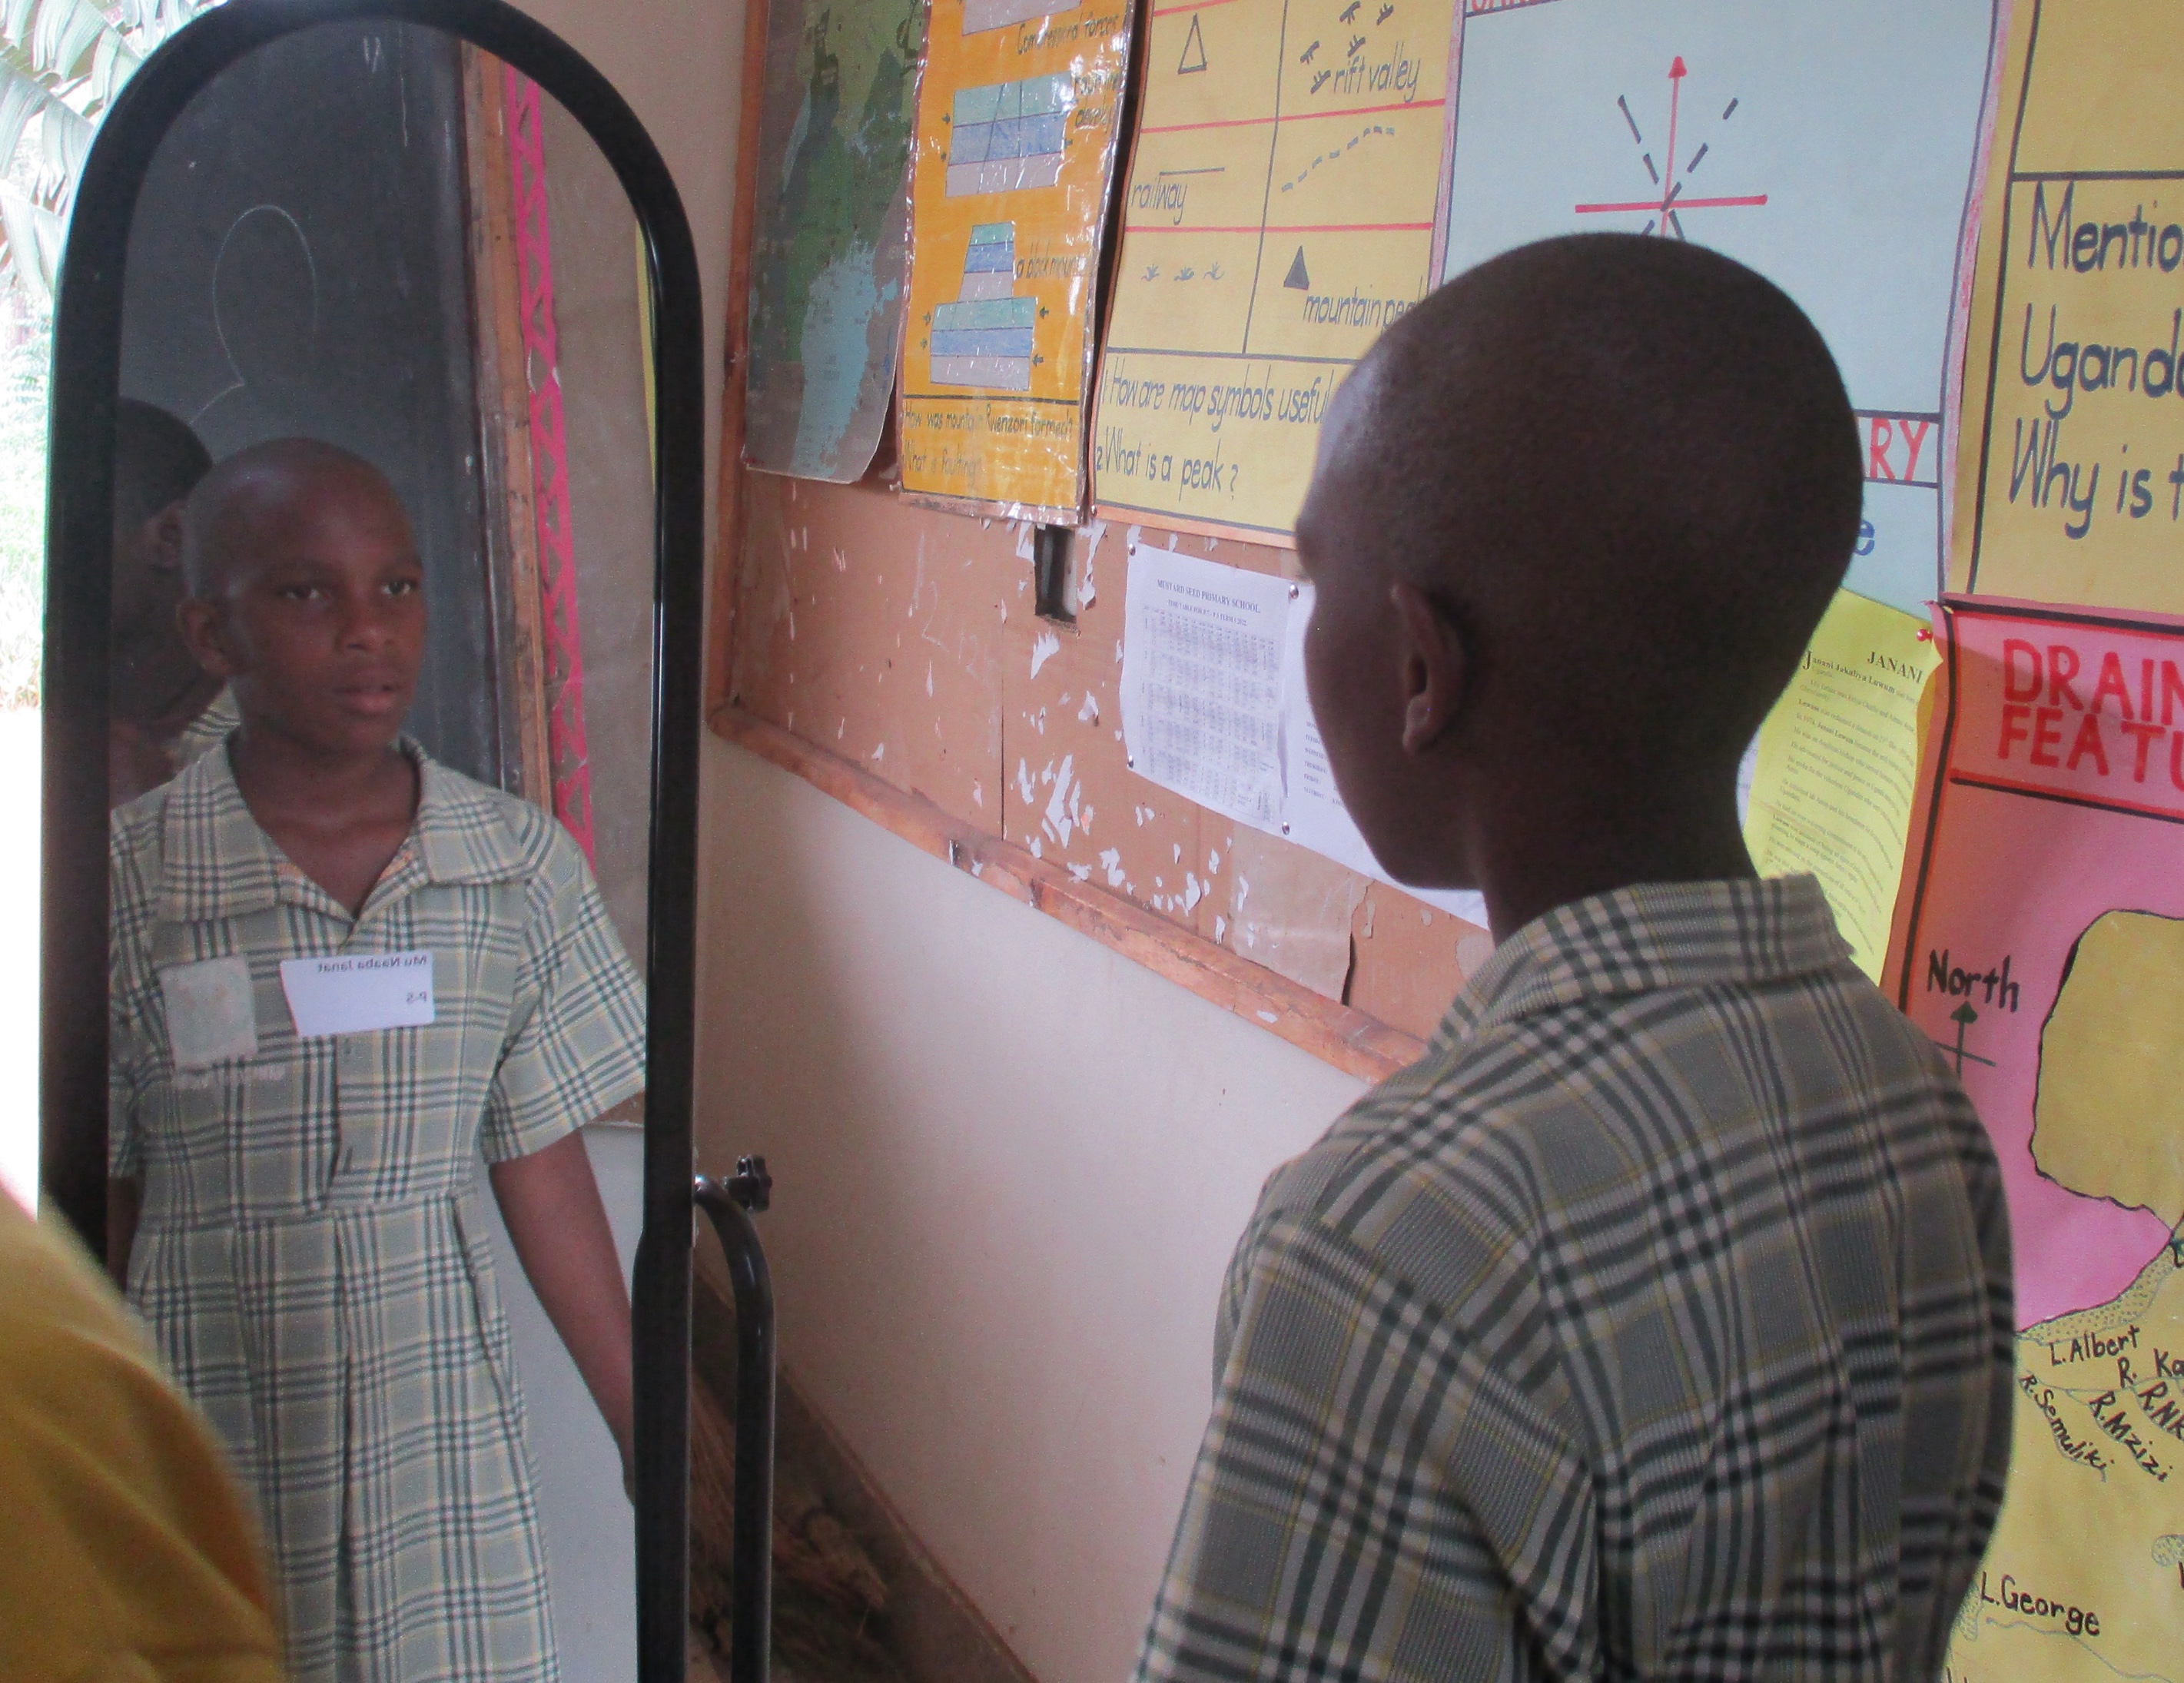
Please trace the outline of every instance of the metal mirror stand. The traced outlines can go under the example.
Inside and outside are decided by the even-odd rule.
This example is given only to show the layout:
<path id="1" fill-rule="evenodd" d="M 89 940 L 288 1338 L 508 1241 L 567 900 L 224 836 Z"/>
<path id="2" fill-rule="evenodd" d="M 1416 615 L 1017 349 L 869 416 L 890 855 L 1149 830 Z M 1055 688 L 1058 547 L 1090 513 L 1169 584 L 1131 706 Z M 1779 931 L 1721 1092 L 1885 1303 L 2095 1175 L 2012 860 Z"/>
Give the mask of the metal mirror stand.
<path id="1" fill-rule="evenodd" d="M 770 1273 L 751 1215 L 768 1208 L 772 1182 L 762 1156 L 740 1157 L 735 1175 L 723 1183 L 700 1175 L 695 1182 L 695 1201 L 711 1219 L 726 1256 L 733 1296 L 738 1333 L 736 1429 L 733 1473 L 733 1601 L 730 1613 L 732 1683 L 766 1683 L 770 1670 L 771 1558 L 775 1390 L 774 1307 Z"/>
<path id="2" fill-rule="evenodd" d="M 232 0 L 181 31 L 147 62 L 112 107 L 87 160 L 73 213 L 54 323 L 45 647 L 41 1110 L 45 1194 L 98 1253 L 105 1230 L 108 983 L 107 786 L 111 538 L 125 257 L 139 188 L 163 137 L 195 93 L 257 47 L 319 24 L 387 19 L 431 27 L 474 43 L 533 81 L 587 131 L 626 189 L 647 250 L 655 330 L 655 679 L 649 903 L 647 1086 L 643 1225 L 633 1285 L 638 1677 L 645 1683 L 678 1683 L 684 1675 L 688 1615 L 688 1509 L 698 765 L 701 714 L 704 484 L 703 300 L 689 228 L 667 167 L 630 106 L 579 53 L 502 0 Z M 744 1359 L 739 1386 L 734 1675 L 738 1683 L 763 1683 L 766 1668 L 772 1384 L 771 1301 L 762 1256 L 745 1211 L 764 1206 L 762 1166 L 705 1200 L 729 1242 Z"/>

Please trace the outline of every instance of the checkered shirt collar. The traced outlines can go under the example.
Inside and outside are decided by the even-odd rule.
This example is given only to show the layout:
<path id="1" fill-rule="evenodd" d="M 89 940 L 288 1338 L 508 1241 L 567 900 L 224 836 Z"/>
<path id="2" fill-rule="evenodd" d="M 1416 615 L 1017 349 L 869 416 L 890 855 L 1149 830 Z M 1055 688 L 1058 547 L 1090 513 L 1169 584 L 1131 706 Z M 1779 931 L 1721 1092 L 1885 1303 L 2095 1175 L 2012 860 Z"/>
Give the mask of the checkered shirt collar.
<path id="1" fill-rule="evenodd" d="M 1446 1050 L 1482 1032 L 1547 1010 L 1655 989 L 1761 984 L 1851 965 L 1851 956 L 1815 878 L 1802 875 L 1777 878 L 1640 884 L 1580 900 L 1553 909 L 1502 942 L 1452 1004 L 1433 1037 L 1434 1050 Z"/>
<path id="2" fill-rule="evenodd" d="M 281 902 L 284 881 L 298 876 L 249 812 L 235 782 L 229 755 L 223 747 L 202 755 L 169 785 L 161 830 L 164 868 L 162 917 L 175 922 L 216 921 L 265 910 Z M 421 880 L 439 883 L 486 883 L 511 880 L 525 874 L 525 858 L 507 824 L 468 780 L 439 765 L 406 734 L 398 744 L 420 771 L 420 802 L 411 832 L 386 875 L 388 883 L 412 861 Z"/>

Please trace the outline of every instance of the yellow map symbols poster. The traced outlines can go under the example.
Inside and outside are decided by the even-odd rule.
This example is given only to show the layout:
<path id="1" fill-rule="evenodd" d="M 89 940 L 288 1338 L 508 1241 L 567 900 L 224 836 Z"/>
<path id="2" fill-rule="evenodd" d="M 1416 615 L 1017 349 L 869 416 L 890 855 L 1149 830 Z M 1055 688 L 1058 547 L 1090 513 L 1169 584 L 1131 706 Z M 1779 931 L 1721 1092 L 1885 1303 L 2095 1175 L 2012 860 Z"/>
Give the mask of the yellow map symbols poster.
<path id="1" fill-rule="evenodd" d="M 1886 989 L 1958 1072 L 1991 1138 L 2003 1175 L 2014 1255 L 2016 1374 L 2011 1468 L 2000 1520 L 1958 1619 L 1946 1674 L 1956 1683 L 2178 1683 L 2184 1679 L 2184 1015 L 2176 1006 L 2184 969 L 2184 621 L 1956 595 L 1946 602 L 1947 655 Z"/>
<path id="2" fill-rule="evenodd" d="M 1958 588 L 2048 600 L 2184 612 L 2184 104 L 2175 93 L 2184 76 L 2184 39 L 2173 0 L 2017 0 L 2003 85 L 2006 93 L 1988 178 L 1964 390 L 1968 428 L 1950 575 Z"/>
<path id="3" fill-rule="evenodd" d="M 1139 125 L 1123 210 L 1123 234 L 1095 415 L 1094 495 L 1102 507 L 1286 540 L 1310 477 L 1320 420 L 1340 378 L 1389 325 L 1430 289 L 1451 11 L 1447 0 L 1157 0 L 1150 9 Z"/>
<path id="4" fill-rule="evenodd" d="M 907 491 L 1011 505 L 1074 522 L 1084 502 L 1084 416 L 1100 251 L 1128 54 L 1131 9 L 1118 0 L 934 0 L 919 97 L 911 191 L 911 266 L 900 425 L 903 485 Z"/>

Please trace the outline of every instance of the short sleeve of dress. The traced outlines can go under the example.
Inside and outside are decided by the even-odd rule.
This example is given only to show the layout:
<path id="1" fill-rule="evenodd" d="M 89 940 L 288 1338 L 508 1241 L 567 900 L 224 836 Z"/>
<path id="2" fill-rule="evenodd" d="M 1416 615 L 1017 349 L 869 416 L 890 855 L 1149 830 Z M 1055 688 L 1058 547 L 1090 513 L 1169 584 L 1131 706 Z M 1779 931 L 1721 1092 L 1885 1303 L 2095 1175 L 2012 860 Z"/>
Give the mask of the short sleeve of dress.
<path id="1" fill-rule="evenodd" d="M 644 1089 L 645 1005 L 642 980 L 621 945 L 588 865 L 572 839 L 556 822 L 544 861 L 528 885 L 526 927 L 509 1034 L 490 1092 L 481 1129 L 481 1146 L 488 1162 L 499 1162 L 542 1150 Z"/>

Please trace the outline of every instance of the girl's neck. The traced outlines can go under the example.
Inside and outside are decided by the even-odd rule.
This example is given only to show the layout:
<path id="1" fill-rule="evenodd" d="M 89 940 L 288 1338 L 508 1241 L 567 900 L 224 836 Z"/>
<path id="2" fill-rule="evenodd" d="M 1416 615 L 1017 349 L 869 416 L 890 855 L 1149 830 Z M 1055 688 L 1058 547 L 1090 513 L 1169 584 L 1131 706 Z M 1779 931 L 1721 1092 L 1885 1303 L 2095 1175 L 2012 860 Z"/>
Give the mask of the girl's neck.
<path id="1" fill-rule="evenodd" d="M 247 721 L 231 744 L 231 765 L 239 792 L 259 822 L 291 816 L 315 826 L 340 826 L 363 814 L 381 812 L 397 800 L 414 812 L 417 784 L 415 767 L 398 742 L 354 752 L 329 751 Z"/>
<path id="2" fill-rule="evenodd" d="M 116 716 L 131 722 L 162 744 L 172 741 L 209 706 L 222 688 L 222 680 L 206 673 L 184 650 L 179 660 L 162 651 L 148 651 L 133 655 L 121 655 L 115 662 L 112 709 Z"/>

